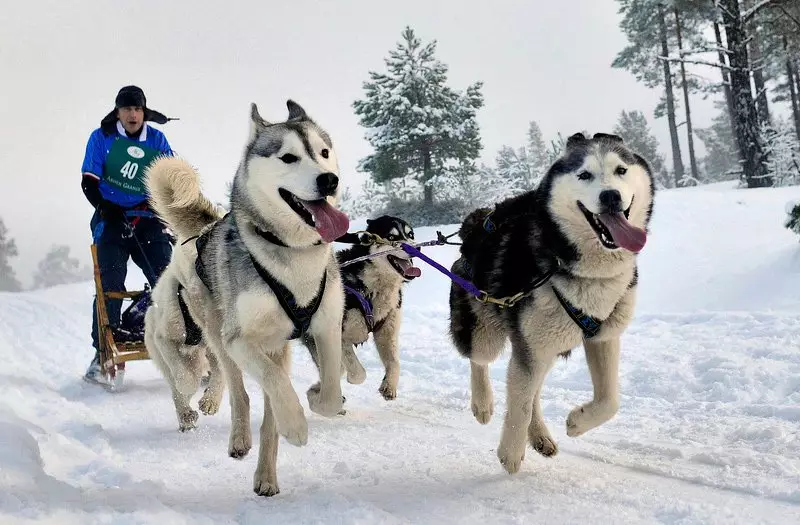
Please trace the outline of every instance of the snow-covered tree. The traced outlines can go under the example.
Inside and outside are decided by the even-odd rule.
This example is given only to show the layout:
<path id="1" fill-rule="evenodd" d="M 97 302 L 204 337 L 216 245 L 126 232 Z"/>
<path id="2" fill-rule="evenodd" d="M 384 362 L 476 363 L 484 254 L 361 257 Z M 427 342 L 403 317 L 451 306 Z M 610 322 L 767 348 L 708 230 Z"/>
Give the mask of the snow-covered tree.
<path id="1" fill-rule="evenodd" d="M 785 227 L 800 236 L 800 203 L 795 201 L 787 203 L 786 208 L 787 218 L 784 224 Z"/>
<path id="2" fill-rule="evenodd" d="M 741 168 L 736 144 L 731 127 L 730 119 L 726 102 L 721 102 L 717 104 L 720 110 L 718 114 L 713 118 L 711 126 L 695 130 L 698 137 L 703 143 L 706 150 L 706 155 L 703 160 L 705 182 L 717 182 L 731 180 L 736 180 L 740 178 Z"/>
<path id="3" fill-rule="evenodd" d="M 762 135 L 765 140 L 765 147 L 768 157 L 766 163 L 767 173 L 773 180 L 775 186 L 786 186 L 800 184 L 800 145 L 791 124 L 783 119 L 773 118 L 774 125 L 768 124 L 763 125 Z"/>
<path id="4" fill-rule="evenodd" d="M 657 140 L 652 134 L 644 114 L 640 111 L 627 111 L 623 110 L 612 132 L 623 138 L 626 145 L 645 159 L 649 164 L 658 183 L 662 187 L 668 187 L 672 185 L 666 170 L 663 156 L 658 151 L 659 144 Z"/>
<path id="5" fill-rule="evenodd" d="M 521 148 L 515 151 L 514 149 L 508 146 L 503 146 L 499 151 L 496 157 L 496 175 L 504 185 L 521 187 L 530 190 L 533 186 L 532 182 L 533 178 L 529 161 L 525 148 Z"/>
<path id="6" fill-rule="evenodd" d="M 482 146 L 475 112 L 483 106 L 482 81 L 468 87 L 463 93 L 446 86 L 448 67 L 435 57 L 436 40 L 423 44 L 411 28 L 407 27 L 402 34 L 402 40 L 385 60 L 386 73 L 369 72 L 370 80 L 364 83 L 365 98 L 354 102 L 353 106 L 361 125 L 367 129 L 366 138 L 376 151 L 359 162 L 359 170 L 370 173 L 376 183 L 409 176 L 419 181 L 423 186 L 425 204 L 432 205 L 434 197 L 434 180 L 450 166 L 473 161 L 478 157 Z"/>
<path id="7" fill-rule="evenodd" d="M 81 266 L 79 260 L 70 256 L 70 248 L 65 245 L 57 245 L 51 247 L 43 259 L 39 262 L 37 270 L 34 276 L 33 288 L 36 289 L 46 288 L 59 285 L 92 280 L 92 269 L 88 266 Z"/>
<path id="8" fill-rule="evenodd" d="M 18 252 L 14 239 L 8 238 L 8 231 L 2 219 L 0 219 L 0 291 L 7 291 L 16 292 L 21 290 L 21 285 L 17 279 L 14 270 L 10 264 L 10 259 L 17 256 Z"/>
<path id="9" fill-rule="evenodd" d="M 532 178 L 530 182 L 530 187 L 535 187 L 544 176 L 549 167 L 548 163 L 549 159 L 547 149 L 541 129 L 535 121 L 530 121 L 527 140 L 527 157 Z"/>

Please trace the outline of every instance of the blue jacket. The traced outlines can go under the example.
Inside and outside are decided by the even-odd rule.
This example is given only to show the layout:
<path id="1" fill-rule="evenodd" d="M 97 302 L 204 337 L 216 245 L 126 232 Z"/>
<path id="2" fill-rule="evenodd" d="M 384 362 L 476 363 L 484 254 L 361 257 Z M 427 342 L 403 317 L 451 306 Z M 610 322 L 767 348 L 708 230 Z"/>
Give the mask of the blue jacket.
<path id="1" fill-rule="evenodd" d="M 96 178 L 99 182 L 99 190 L 102 198 L 123 207 L 133 207 L 145 201 L 147 196 L 128 193 L 114 187 L 104 181 L 105 161 L 112 145 L 117 138 L 126 136 L 121 123 L 117 122 L 117 132 L 108 136 L 99 128 L 95 129 L 89 137 L 82 167 L 82 175 Z M 139 139 L 144 145 L 157 150 L 167 155 L 174 155 L 164 134 L 159 130 L 145 123 Z"/>

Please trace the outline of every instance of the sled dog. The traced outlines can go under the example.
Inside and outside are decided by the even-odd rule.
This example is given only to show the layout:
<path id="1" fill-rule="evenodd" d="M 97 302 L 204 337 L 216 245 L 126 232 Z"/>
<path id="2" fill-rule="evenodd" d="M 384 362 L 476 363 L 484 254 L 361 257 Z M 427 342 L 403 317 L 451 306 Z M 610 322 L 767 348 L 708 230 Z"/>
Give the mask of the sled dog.
<path id="1" fill-rule="evenodd" d="M 644 246 L 653 208 L 654 186 L 649 164 L 614 135 L 596 134 L 590 138 L 578 133 L 569 138 L 563 154 L 550 168 L 536 189 L 500 202 L 492 209 L 478 209 L 466 217 L 458 231 L 463 243 L 452 272 L 472 282 L 494 300 L 524 294 L 513 306 L 501 306 L 475 298 L 453 283 L 450 293 L 450 335 L 459 353 L 471 361 L 471 410 L 480 424 L 487 424 L 493 415 L 493 398 L 488 365 L 497 359 L 509 339 L 512 351 L 507 371 L 507 408 L 497 455 L 506 472 L 517 473 L 523 461 L 527 443 L 544 456 L 555 456 L 558 447 L 545 424 L 540 405 L 541 386 L 558 355 L 565 356 L 582 342 L 594 389 L 593 400 L 571 410 L 566 420 L 567 436 L 577 437 L 611 419 L 619 409 L 618 376 L 621 336 L 633 317 L 637 286 L 637 254 Z"/>
<path id="2" fill-rule="evenodd" d="M 360 384 L 366 379 L 366 373 L 354 350 L 354 346 L 364 344 L 372 332 L 377 350 L 385 369 L 385 374 L 378 392 L 387 400 L 396 399 L 399 376 L 399 334 L 402 311 L 402 286 L 421 275 L 421 270 L 413 264 L 413 259 L 404 252 L 394 252 L 350 264 L 346 263 L 366 256 L 387 251 L 392 248 L 378 244 L 363 244 L 356 234 L 348 234 L 339 241 L 355 244 L 351 248 L 337 252 L 337 259 L 340 265 L 345 292 L 345 310 L 341 338 L 343 363 L 349 384 Z M 414 231 L 410 224 L 397 217 L 385 215 L 367 221 L 366 231 L 389 241 L 414 242 Z M 306 335 L 302 341 L 308 349 L 314 362 L 318 363 L 317 352 L 312 338 Z"/>
<path id="3" fill-rule="evenodd" d="M 145 174 L 152 207 L 178 239 L 170 266 L 153 290 L 155 308 L 148 309 L 146 320 L 146 343 L 160 354 L 170 370 L 180 369 L 179 356 L 189 337 L 197 335 L 187 325 L 195 322 L 202 342 L 214 353 L 229 391 L 232 414 L 229 454 L 233 457 L 245 456 L 251 447 L 249 399 L 243 383 L 242 370 L 258 382 L 264 396 L 259 456 L 254 478 L 254 492 L 268 497 L 279 493 L 276 465 L 279 434 L 296 447 L 307 444 L 309 424 L 290 379 L 290 342 L 307 334 L 313 339 L 319 355 L 320 381 L 306 391 L 310 409 L 327 417 L 335 416 L 342 408 L 340 375 L 341 361 L 341 333 L 344 299 L 340 274 L 331 243 L 348 231 L 349 219 L 335 207 L 340 193 L 338 159 L 329 135 L 296 102 L 288 100 L 288 120 L 274 123 L 263 120 L 255 104 L 251 105 L 250 132 L 232 185 L 229 212 L 220 218 L 211 202 L 202 194 L 197 173 L 180 158 L 161 158 Z"/>

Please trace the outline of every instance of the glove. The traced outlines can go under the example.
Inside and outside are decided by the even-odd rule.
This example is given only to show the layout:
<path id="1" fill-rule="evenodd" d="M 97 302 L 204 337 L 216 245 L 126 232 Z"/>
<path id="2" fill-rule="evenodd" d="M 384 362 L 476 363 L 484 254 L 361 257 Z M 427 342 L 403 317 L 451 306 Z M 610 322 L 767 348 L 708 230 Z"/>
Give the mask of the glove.
<path id="1" fill-rule="evenodd" d="M 119 206 L 104 199 L 100 201 L 97 207 L 97 211 L 102 219 L 107 222 L 116 222 L 123 223 L 125 217 L 123 209 Z"/>

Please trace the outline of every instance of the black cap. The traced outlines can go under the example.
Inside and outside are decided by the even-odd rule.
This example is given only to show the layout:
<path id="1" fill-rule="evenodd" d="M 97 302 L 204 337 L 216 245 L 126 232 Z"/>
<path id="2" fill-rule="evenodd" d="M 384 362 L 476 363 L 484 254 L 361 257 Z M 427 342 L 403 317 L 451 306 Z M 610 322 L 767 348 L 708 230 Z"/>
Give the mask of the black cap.
<path id="1" fill-rule="evenodd" d="M 168 118 L 163 114 L 155 110 L 148 108 L 146 104 L 146 97 L 142 89 L 135 85 L 123 86 L 119 91 L 115 100 L 115 108 L 101 120 L 101 128 L 108 133 L 113 133 L 116 126 L 117 116 L 116 117 L 117 109 L 122 107 L 137 106 L 142 107 L 144 111 L 144 121 L 151 121 L 160 124 L 165 124 L 169 121 L 179 119 L 175 118 Z"/>

